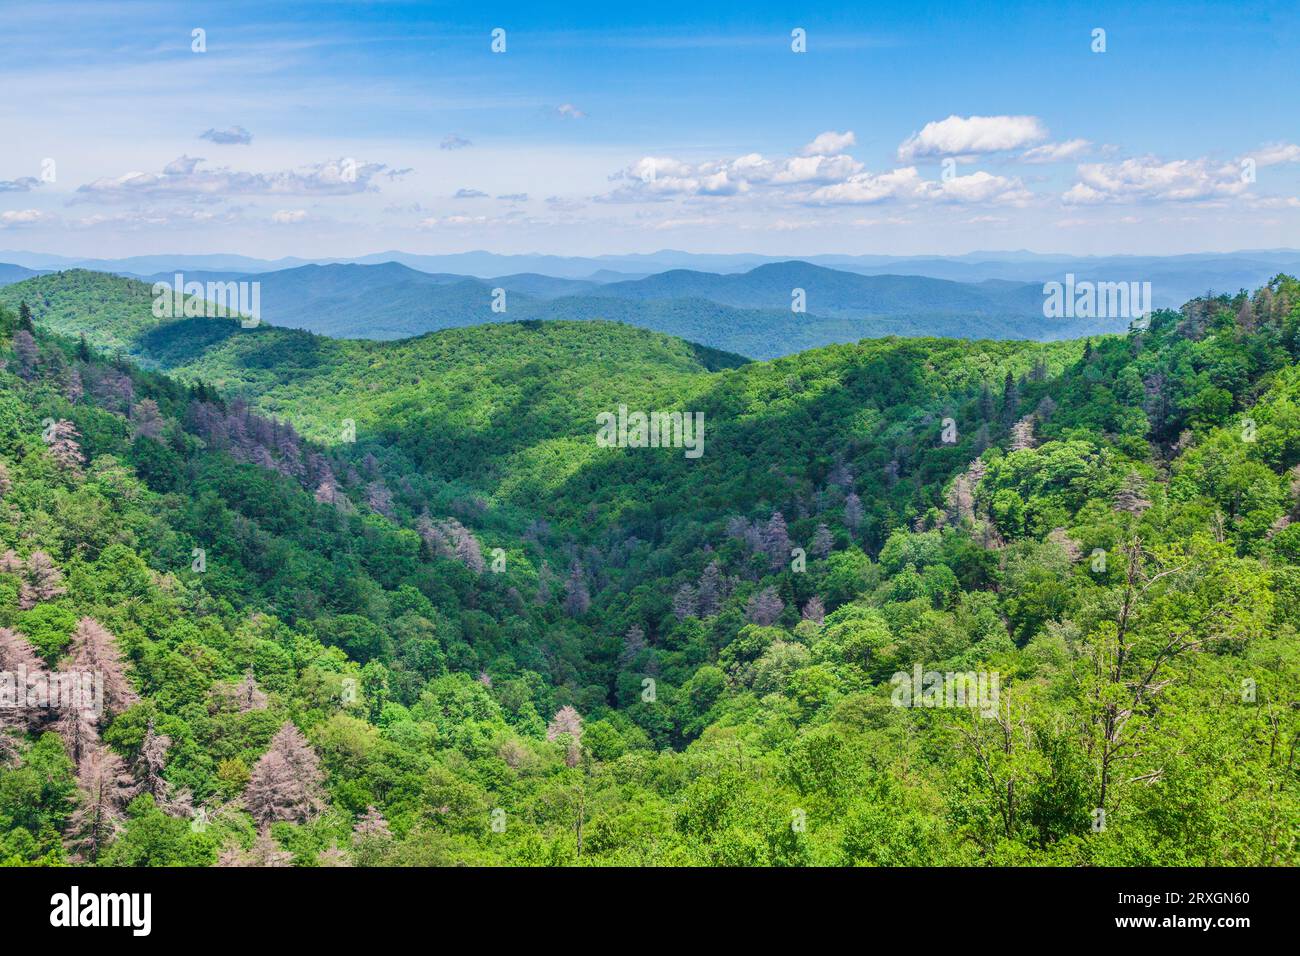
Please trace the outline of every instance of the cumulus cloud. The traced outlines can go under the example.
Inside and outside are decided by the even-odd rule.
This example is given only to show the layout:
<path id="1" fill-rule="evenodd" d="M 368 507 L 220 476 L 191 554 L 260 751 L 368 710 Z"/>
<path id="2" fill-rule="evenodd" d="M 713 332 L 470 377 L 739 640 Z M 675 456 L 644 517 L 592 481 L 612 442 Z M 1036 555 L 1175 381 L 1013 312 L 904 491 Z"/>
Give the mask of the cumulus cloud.
<path id="1" fill-rule="evenodd" d="M 1257 166 L 1264 167 L 1287 163 L 1300 162 L 1300 145 L 1280 143 L 1266 145 L 1251 153 L 1246 157 L 1254 160 Z"/>
<path id="2" fill-rule="evenodd" d="M 756 152 L 732 159 L 690 163 L 668 157 L 644 157 L 610 177 L 624 184 L 612 192 L 596 198 L 605 202 L 645 202 L 692 196 L 733 196 L 747 193 L 756 187 L 778 187 L 809 186 L 839 182 L 862 171 L 863 165 L 848 155 L 809 155 L 770 160 Z"/>
<path id="3" fill-rule="evenodd" d="M 806 156 L 832 155 L 842 153 L 849 147 L 856 145 L 855 135 L 851 130 L 841 133 L 834 131 L 827 131 L 820 134 L 801 149 L 801 155 Z"/>
<path id="4" fill-rule="evenodd" d="M 691 164 L 668 157 L 643 157 L 612 176 L 612 180 L 620 180 L 625 183 L 611 192 L 594 198 L 602 202 L 630 202 L 663 201 L 680 196 L 701 195 L 729 195 L 749 187 L 745 184 L 730 180 L 724 168 L 715 163 Z"/>
<path id="5" fill-rule="evenodd" d="M 1085 205 L 1120 202 L 1178 202 L 1220 200 L 1241 196 L 1249 189 L 1236 164 L 1215 162 L 1205 159 L 1163 161 L 1151 155 L 1115 163 L 1082 164 L 1077 167 L 1078 180 L 1061 198 L 1066 204 Z"/>
<path id="6" fill-rule="evenodd" d="M 14 228 L 33 225 L 50 220 L 50 215 L 34 208 L 25 210 L 13 210 L 0 212 L 0 228 Z"/>
<path id="7" fill-rule="evenodd" d="M 922 178 L 915 167 L 904 167 L 880 174 L 862 173 L 850 177 L 843 182 L 817 189 L 809 198 L 811 203 L 831 205 L 866 205 L 892 200 L 904 200 L 962 204 L 1024 205 L 1032 199 L 1032 194 L 1018 179 L 994 175 L 981 171 L 965 176 L 956 176 L 936 181 Z"/>
<path id="8" fill-rule="evenodd" d="M 200 134 L 199 138 L 221 145 L 233 144 L 250 145 L 253 137 L 249 131 L 240 126 L 234 126 L 224 130 L 218 130 L 211 128 Z"/>
<path id="9" fill-rule="evenodd" d="M 1057 143 L 1047 143 L 1030 149 L 1019 156 L 1022 162 L 1033 164 L 1045 164 L 1076 160 L 1091 151 L 1093 144 L 1085 139 L 1072 139 Z"/>
<path id="10" fill-rule="evenodd" d="M 847 153 L 826 151 L 844 148 L 854 141 L 853 133 L 824 132 L 792 157 L 767 158 L 755 152 L 734 158 L 692 163 L 670 157 L 643 157 L 609 178 L 620 184 L 609 193 L 595 197 L 596 201 L 634 203 L 747 196 L 795 204 L 816 205 L 866 205 L 888 201 L 975 204 L 1024 205 L 1034 197 L 1018 178 L 994 175 L 981 171 L 965 176 L 949 176 L 937 181 L 924 179 L 914 165 L 873 173 Z"/>
<path id="11" fill-rule="evenodd" d="M 554 111 L 556 115 L 563 119 L 581 119 L 586 118 L 586 113 L 571 103 L 565 103 L 556 107 Z"/>
<path id="12" fill-rule="evenodd" d="M 843 182 L 822 187 L 813 192 L 809 198 L 813 203 L 835 205 L 850 205 L 871 204 L 891 199 L 918 199 L 924 195 L 926 181 L 922 179 L 915 167 L 906 167 L 879 174 L 864 172 L 849 177 Z"/>
<path id="13" fill-rule="evenodd" d="M 440 142 L 440 149 L 447 150 L 457 150 L 473 146 L 471 141 L 457 135 L 449 135 Z"/>
<path id="14" fill-rule="evenodd" d="M 926 124 L 919 133 L 912 134 L 898 147 L 898 161 L 909 164 L 915 160 L 999 152 L 1035 145 L 1047 139 L 1048 131 L 1036 116 L 981 116 L 961 117 L 952 115 L 945 119 Z"/>
<path id="15" fill-rule="evenodd" d="M 459 188 L 452 198 L 459 199 L 471 199 L 486 198 L 489 194 L 483 191 L 471 188 Z"/>
<path id="16" fill-rule="evenodd" d="M 943 202 L 958 203 L 982 203 L 1017 206 L 1026 205 L 1034 196 L 1017 178 L 994 175 L 981 171 L 964 176 L 956 176 L 927 184 L 927 197 Z"/>
<path id="17" fill-rule="evenodd" d="M 306 210 L 300 209 L 293 210 L 278 210 L 272 214 L 271 221 L 276 224 L 296 224 L 304 222 L 308 219 L 308 214 Z"/>
<path id="18" fill-rule="evenodd" d="M 395 170 L 382 163 L 361 162 L 349 157 L 289 170 L 266 173 L 241 172 L 224 167 L 200 169 L 205 159 L 181 155 L 158 172 L 129 172 L 118 177 L 105 177 L 79 187 L 74 201 L 135 201 L 142 198 L 171 197 L 200 197 L 225 198 L 236 195 L 348 195 L 379 191 L 374 181 L 379 177 L 394 178 L 405 174 L 410 170 Z"/>
<path id="19" fill-rule="evenodd" d="M 34 177 L 21 177 L 15 180 L 0 180 L 0 193 L 9 192 L 28 192 L 41 185 L 41 181 Z"/>
<path id="20" fill-rule="evenodd" d="M 515 203 L 527 202 L 529 198 L 528 193 L 523 192 L 519 193 L 510 193 L 496 196 L 498 200 Z"/>

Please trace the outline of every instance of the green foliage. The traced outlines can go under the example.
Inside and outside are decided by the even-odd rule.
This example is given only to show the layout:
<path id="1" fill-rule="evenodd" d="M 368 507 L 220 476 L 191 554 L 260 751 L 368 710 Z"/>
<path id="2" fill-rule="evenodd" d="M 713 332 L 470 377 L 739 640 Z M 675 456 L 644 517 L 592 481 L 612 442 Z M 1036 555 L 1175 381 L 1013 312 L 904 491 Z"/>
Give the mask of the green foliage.
<path id="1" fill-rule="evenodd" d="M 66 272 L 33 304 L 40 360 L 29 378 L 0 368 L 0 554 L 0 620 L 58 668 L 83 616 L 110 630 L 140 702 L 103 716 L 101 744 L 126 761 L 138 786 L 96 862 L 109 865 L 205 865 L 277 852 L 304 866 L 342 856 L 364 865 L 1295 865 L 1300 859 L 1295 745 L 1300 731 L 1300 539 L 1294 469 L 1300 465 L 1300 287 L 1282 276 L 1254 296 L 1251 328 L 1239 325 L 1243 296 L 1197 300 L 1130 336 L 1050 345 L 883 338 L 744 366 L 676 340 L 604 322 L 500 324 L 391 343 L 345 342 L 195 319 L 146 328 L 68 319 L 94 283 Z M 41 725 L 8 734 L 0 776 L 0 863 L 65 864 L 81 796 L 64 742 Z M 259 829 L 240 800 L 285 724 L 300 728 L 320 767 L 321 812 Z M 595 415 L 620 405 L 705 412 L 705 453 L 595 447 Z M 120 341 L 176 378 L 96 356 L 50 330 Z M 74 422 L 86 462 L 72 466 L 46 443 L 45 418 Z M 51 556 L 64 590 L 34 600 L 27 563 L 36 550 Z M 146 737 L 166 737 L 164 780 L 144 793 Z M 263 415 L 283 415 L 318 445 L 245 411 L 236 394 Z M 983 698 L 957 701 L 966 674 L 985 679 Z M 344 418 L 358 424 L 357 444 L 339 440 Z"/>

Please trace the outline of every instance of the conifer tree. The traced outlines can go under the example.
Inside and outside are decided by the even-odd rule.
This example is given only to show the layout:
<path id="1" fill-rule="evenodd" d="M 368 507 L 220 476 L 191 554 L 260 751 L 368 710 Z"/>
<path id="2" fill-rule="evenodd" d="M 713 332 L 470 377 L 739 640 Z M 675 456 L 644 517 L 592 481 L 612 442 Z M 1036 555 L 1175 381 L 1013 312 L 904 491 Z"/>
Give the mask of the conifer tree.
<path id="1" fill-rule="evenodd" d="M 304 823 L 323 809 L 322 790 L 323 776 L 316 753 L 294 724 L 287 721 L 274 737 L 269 748 L 252 770 L 244 796 L 245 806 L 257 822 L 263 825 L 279 821 Z"/>
<path id="2" fill-rule="evenodd" d="M 79 805 L 69 823 L 70 845 L 83 861 L 94 863 L 121 827 L 124 807 L 136 794 L 136 788 L 122 758 L 106 747 L 96 746 L 88 751 L 78 767 L 77 778 Z"/>
<path id="3" fill-rule="evenodd" d="M 698 608 L 698 596 L 695 588 L 690 583 L 683 583 L 674 595 L 672 604 L 674 616 L 680 621 L 696 616 Z"/>
<path id="4" fill-rule="evenodd" d="M 784 516 L 777 510 L 772 515 L 763 532 L 762 545 L 763 549 L 768 555 L 774 569 L 786 562 L 790 556 L 791 544 Z"/>
<path id="5" fill-rule="evenodd" d="M 565 611 L 572 617 L 579 617 L 586 613 L 591 605 L 591 598 L 580 566 L 576 561 L 572 564 L 570 575 L 565 584 L 565 591 L 566 595 L 564 605 Z"/>
<path id="6" fill-rule="evenodd" d="M 774 587 L 770 586 L 751 596 L 746 607 L 745 617 L 748 622 L 765 626 L 772 625 L 777 620 L 784 609 L 784 603 L 778 595 Z"/>
<path id="7" fill-rule="evenodd" d="M 54 423 L 53 429 L 48 445 L 49 451 L 54 460 L 62 470 L 75 474 L 79 473 L 85 461 L 79 441 L 81 436 L 72 422 L 60 419 Z"/>
<path id="8" fill-rule="evenodd" d="M 126 674 L 126 666 L 113 635 L 93 618 L 83 616 L 73 634 L 68 656 L 61 668 L 65 671 L 94 674 L 103 681 L 103 701 L 105 714 L 118 714 L 138 701 L 139 697 Z"/>
<path id="9" fill-rule="evenodd" d="M 718 611 L 724 595 L 724 584 L 718 563 L 715 559 L 707 565 L 702 573 L 697 589 L 697 610 L 699 615 L 705 618 L 715 615 Z"/>
<path id="10" fill-rule="evenodd" d="M 20 589 L 19 604 L 20 610 L 29 610 L 44 602 L 53 600 L 66 594 L 62 574 L 54 564 L 49 555 L 42 551 L 34 551 L 27 560 L 25 570 L 25 577 Z"/>
<path id="11" fill-rule="evenodd" d="M 825 559 L 830 554 L 833 547 L 833 537 L 826 523 L 819 523 L 815 531 L 810 550 L 814 557 Z"/>

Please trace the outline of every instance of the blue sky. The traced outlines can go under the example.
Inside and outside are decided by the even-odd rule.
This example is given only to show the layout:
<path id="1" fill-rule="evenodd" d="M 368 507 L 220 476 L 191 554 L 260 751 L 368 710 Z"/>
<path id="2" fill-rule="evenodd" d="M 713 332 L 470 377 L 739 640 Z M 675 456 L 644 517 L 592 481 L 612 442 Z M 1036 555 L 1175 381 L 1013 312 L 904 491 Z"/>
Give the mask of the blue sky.
<path id="1" fill-rule="evenodd" d="M 1300 246 L 1300 66 L 1297 4 L 1069 4 L 961 3 L 785 4 L 70 3 L 49 0 L 0 6 L 0 248 L 98 256 L 219 251 L 253 255 L 352 256 L 386 249 L 594 254 L 676 248 L 702 252 L 955 254 L 983 248 L 1090 253 L 1157 253 Z M 806 30 L 806 53 L 791 50 L 793 29 Z M 494 29 L 505 30 L 505 53 L 491 52 Z M 195 29 L 205 30 L 206 53 L 192 50 Z M 1105 30 L 1105 53 L 1092 52 L 1096 28 Z"/>

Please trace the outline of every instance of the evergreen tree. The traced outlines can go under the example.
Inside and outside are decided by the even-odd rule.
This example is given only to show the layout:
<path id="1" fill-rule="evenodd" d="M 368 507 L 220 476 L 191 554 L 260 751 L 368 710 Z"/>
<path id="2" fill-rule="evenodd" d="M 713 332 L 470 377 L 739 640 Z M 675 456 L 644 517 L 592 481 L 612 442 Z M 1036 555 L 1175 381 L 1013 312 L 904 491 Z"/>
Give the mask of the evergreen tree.
<path id="1" fill-rule="evenodd" d="M 244 796 L 245 807 L 261 826 L 278 821 L 304 823 L 323 810 L 322 790 L 323 776 L 319 766 L 319 758 L 293 722 L 286 722 L 272 740 L 270 747 L 253 769 Z"/>
<path id="2" fill-rule="evenodd" d="M 120 829 L 124 818 L 123 809 L 136 792 L 136 788 L 122 758 L 107 748 L 100 746 L 91 749 L 80 764 L 77 777 L 80 804 L 70 820 L 71 847 L 82 861 L 94 863 Z"/>
<path id="3" fill-rule="evenodd" d="M 63 670 L 84 674 L 92 674 L 102 681 L 105 716 L 119 714 L 140 699 L 126 674 L 126 666 L 113 634 L 92 618 L 83 616 L 74 630 L 68 656 L 63 665 Z"/>
<path id="4" fill-rule="evenodd" d="M 714 615 L 718 612 L 723 597 L 724 585 L 719 565 L 716 560 L 710 562 L 705 568 L 701 575 L 697 589 L 697 604 L 699 616 L 706 618 Z"/>
<path id="5" fill-rule="evenodd" d="M 809 552 L 815 557 L 824 559 L 830 554 L 833 547 L 833 538 L 829 529 L 825 523 L 818 523 Z"/>
<path id="6" fill-rule="evenodd" d="M 777 594 L 775 588 L 769 586 L 751 596 L 746 606 L 745 617 L 748 622 L 759 625 L 768 626 L 774 624 L 784 609 L 784 603 Z"/>

